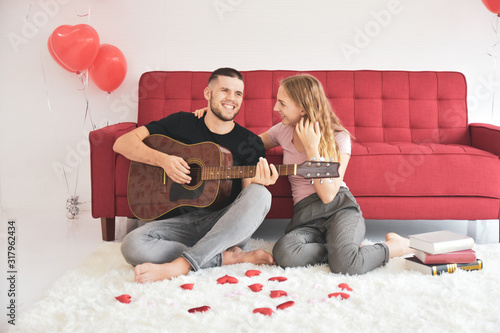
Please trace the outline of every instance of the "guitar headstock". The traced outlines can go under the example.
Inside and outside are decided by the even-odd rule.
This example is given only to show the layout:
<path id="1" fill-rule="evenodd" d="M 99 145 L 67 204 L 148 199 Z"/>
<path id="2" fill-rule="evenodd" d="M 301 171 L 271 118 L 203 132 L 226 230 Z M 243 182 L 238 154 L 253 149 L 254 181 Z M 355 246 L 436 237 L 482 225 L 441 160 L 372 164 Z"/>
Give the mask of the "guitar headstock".
<path id="1" fill-rule="evenodd" d="M 324 178 L 336 178 L 340 176 L 338 171 L 340 164 L 339 162 L 334 162 L 312 161 L 307 161 L 297 166 L 297 170 L 296 174 L 303 177 L 307 179 Z"/>

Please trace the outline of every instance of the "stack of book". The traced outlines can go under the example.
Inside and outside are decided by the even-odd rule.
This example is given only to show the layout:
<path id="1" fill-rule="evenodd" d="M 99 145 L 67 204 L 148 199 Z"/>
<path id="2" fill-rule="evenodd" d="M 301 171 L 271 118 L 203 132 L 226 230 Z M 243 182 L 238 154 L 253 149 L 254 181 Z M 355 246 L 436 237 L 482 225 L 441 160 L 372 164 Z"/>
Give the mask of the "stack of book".
<path id="1" fill-rule="evenodd" d="M 415 250 L 414 256 L 405 259 L 405 269 L 419 271 L 425 274 L 436 275 L 446 272 L 453 273 L 457 268 L 465 270 L 479 270 L 483 268 L 483 264 L 482 260 L 477 258 L 475 252 L 472 248 L 474 244 L 474 240 L 470 237 L 449 231 L 444 230 L 440 231 L 411 235 L 409 237 L 410 243 L 410 247 Z"/>

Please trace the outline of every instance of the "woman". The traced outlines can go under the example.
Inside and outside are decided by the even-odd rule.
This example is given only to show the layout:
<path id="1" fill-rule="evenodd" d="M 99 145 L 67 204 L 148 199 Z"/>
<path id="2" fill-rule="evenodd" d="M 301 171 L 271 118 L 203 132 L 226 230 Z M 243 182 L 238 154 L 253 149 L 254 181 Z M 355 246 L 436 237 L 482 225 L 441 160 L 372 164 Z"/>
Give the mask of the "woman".
<path id="1" fill-rule="evenodd" d="M 351 150 L 351 137 L 333 111 L 320 82 L 312 75 L 302 74 L 286 78 L 281 81 L 274 110 L 280 114 L 282 122 L 275 125 L 266 132 L 260 135 L 267 150 L 280 145 L 283 149 L 283 164 L 300 164 L 307 160 L 318 160 L 322 159 L 340 162 L 339 177 L 326 180 L 316 179 L 313 183 L 299 176 L 289 176 L 294 204 L 294 215 L 285 230 L 285 235 L 278 240 L 273 249 L 274 260 L 282 267 L 294 267 L 327 263 L 333 273 L 354 274 L 363 274 L 388 262 L 389 258 L 411 253 L 408 240 L 394 233 L 387 233 L 386 242 L 361 246 L 365 233 L 365 223 L 361 210 L 343 180 L 349 162 Z"/>

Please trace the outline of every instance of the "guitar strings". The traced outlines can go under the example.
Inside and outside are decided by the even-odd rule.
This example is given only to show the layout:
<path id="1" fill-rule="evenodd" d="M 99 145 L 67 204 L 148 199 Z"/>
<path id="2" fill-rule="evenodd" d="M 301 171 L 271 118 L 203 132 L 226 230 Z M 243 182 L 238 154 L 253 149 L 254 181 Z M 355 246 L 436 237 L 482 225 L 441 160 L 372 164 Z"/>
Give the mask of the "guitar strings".
<path id="1" fill-rule="evenodd" d="M 256 172 L 256 166 L 234 166 L 234 168 L 230 167 L 220 166 L 214 166 L 212 167 L 193 167 L 190 171 L 189 175 L 196 177 L 205 176 L 214 176 L 229 175 L 230 178 L 247 178 L 240 176 L 244 175 L 248 177 L 248 172 Z M 279 174 L 281 175 L 282 171 L 286 173 L 282 175 L 288 175 L 289 169 L 294 165 L 277 165 L 276 167 Z"/>

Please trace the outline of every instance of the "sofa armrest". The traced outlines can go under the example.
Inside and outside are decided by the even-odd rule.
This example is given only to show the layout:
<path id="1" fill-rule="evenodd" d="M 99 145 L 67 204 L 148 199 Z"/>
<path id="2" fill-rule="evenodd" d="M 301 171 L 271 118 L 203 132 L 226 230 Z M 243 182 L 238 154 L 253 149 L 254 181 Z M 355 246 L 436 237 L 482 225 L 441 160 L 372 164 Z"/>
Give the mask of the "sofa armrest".
<path id="1" fill-rule="evenodd" d="M 471 141 L 471 145 L 476 148 L 484 150 L 494 154 L 500 157 L 500 127 L 495 125 L 480 123 L 470 123 L 469 126 Z"/>
<path id="2" fill-rule="evenodd" d="M 117 154 L 113 150 L 114 143 L 118 137 L 136 128 L 138 124 L 129 122 L 112 125 L 93 131 L 89 133 L 90 148 L 91 178 L 91 198 L 92 216 L 95 218 L 106 217 L 108 218 L 115 217 L 115 163 Z"/>

